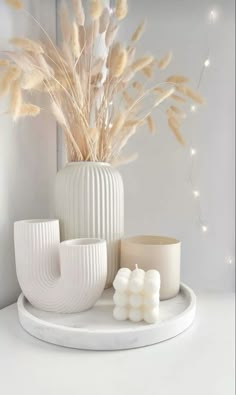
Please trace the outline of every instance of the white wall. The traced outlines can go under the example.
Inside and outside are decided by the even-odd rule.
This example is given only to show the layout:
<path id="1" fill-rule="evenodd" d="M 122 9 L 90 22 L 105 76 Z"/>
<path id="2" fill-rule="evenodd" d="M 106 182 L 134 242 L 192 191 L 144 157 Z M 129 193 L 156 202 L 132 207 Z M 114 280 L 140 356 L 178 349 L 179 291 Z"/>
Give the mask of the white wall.
<path id="1" fill-rule="evenodd" d="M 35 120 L 24 120 L 14 125 L 7 115 L 0 115 L 0 308 L 15 301 L 19 292 L 19 288 L 16 280 L 13 245 L 13 221 L 26 218 L 48 217 L 50 213 L 50 205 L 51 189 L 55 174 L 57 161 L 56 154 L 56 124 L 45 110 L 40 117 Z M 29 35 L 36 38 L 39 34 L 39 29 L 28 17 L 12 11 L 0 1 L 0 50 L 7 48 L 7 38 L 18 35 Z M 24 2 L 27 8 L 44 26 L 53 37 L 55 33 L 55 0 L 32 1 L 28 0 Z M 5 104 L 0 98 L 0 113 L 5 109 Z M 36 103 L 43 106 L 43 99 L 37 99 Z"/>
<path id="2" fill-rule="evenodd" d="M 127 40 L 136 25 L 146 14 L 148 18 L 148 29 L 140 44 L 140 49 L 145 52 L 154 52 L 158 57 L 170 48 L 174 51 L 175 57 L 169 72 L 179 72 L 189 76 L 193 82 L 193 86 L 197 84 L 201 67 L 208 51 L 208 42 L 210 47 L 212 65 L 207 71 L 202 83 L 201 90 L 208 102 L 200 112 L 191 117 L 185 122 L 184 133 L 187 143 L 187 148 L 183 149 L 177 145 L 166 125 L 161 113 L 156 114 L 157 133 L 153 137 L 144 130 L 140 131 L 129 145 L 128 152 L 140 152 L 138 161 L 122 169 L 125 186 L 126 228 L 127 235 L 140 234 L 159 234 L 175 236 L 182 241 L 182 280 L 196 288 L 230 290 L 234 290 L 234 265 L 228 265 L 224 259 L 229 255 L 234 255 L 234 95 L 234 14 L 234 1 L 184 0 L 130 0 L 130 21 L 125 23 L 120 36 Z M 190 169 L 189 147 L 191 134 L 198 153 L 196 159 L 195 182 L 201 193 L 202 214 L 209 224 L 209 233 L 203 234 L 197 222 L 198 214 L 198 206 L 192 197 L 191 187 L 187 182 Z M 207 14 L 213 5 L 220 9 L 219 20 L 213 27 L 207 23 Z"/>

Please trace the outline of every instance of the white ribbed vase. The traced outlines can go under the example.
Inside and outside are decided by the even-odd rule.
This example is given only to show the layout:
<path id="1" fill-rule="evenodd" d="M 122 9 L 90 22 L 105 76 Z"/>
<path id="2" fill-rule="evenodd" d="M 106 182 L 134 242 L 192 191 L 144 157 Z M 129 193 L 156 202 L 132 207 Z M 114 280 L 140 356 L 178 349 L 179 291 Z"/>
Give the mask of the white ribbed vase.
<path id="1" fill-rule="evenodd" d="M 80 238 L 99 238 L 107 240 L 107 249 L 108 259 L 106 288 L 111 286 L 120 265 L 120 240 L 123 236 L 124 228 L 124 199 L 123 182 L 120 174 L 117 169 L 106 163 L 98 162 L 74 162 L 67 164 L 65 168 L 59 171 L 56 177 L 55 190 L 54 214 L 60 221 L 61 239 L 66 240 Z"/>
<path id="2" fill-rule="evenodd" d="M 32 305 L 41 310 L 64 313 L 70 313 L 83 311 L 92 307 L 99 298 L 104 289 L 106 280 L 107 270 L 107 253 L 105 240 L 95 239 L 91 240 L 73 240 L 60 244 L 59 229 L 59 220 L 30 220 L 16 222 L 14 226 L 15 258 L 17 275 L 19 283 L 23 293 Z"/>

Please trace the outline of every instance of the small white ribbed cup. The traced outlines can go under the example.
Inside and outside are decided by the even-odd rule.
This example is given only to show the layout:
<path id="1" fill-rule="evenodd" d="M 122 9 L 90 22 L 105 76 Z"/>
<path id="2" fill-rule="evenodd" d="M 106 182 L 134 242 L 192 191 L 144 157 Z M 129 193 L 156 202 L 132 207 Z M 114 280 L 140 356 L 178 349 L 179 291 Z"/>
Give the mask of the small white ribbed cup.
<path id="1" fill-rule="evenodd" d="M 15 256 L 17 276 L 22 291 L 31 304 L 37 308 L 46 311 L 65 313 L 79 312 L 90 308 L 97 301 L 104 289 L 107 275 L 107 249 L 105 240 L 97 239 L 83 239 L 67 241 L 60 244 L 59 220 L 27 220 L 14 223 Z"/>
<path id="2" fill-rule="evenodd" d="M 70 312 L 77 312 L 86 310 L 92 307 L 100 297 L 105 287 L 107 275 L 107 250 L 106 241 L 101 239 L 76 239 L 62 242 L 59 247 L 60 255 L 62 286 L 64 287 L 65 293 L 68 292 L 68 285 L 70 297 L 68 302 L 67 311 L 70 305 Z"/>

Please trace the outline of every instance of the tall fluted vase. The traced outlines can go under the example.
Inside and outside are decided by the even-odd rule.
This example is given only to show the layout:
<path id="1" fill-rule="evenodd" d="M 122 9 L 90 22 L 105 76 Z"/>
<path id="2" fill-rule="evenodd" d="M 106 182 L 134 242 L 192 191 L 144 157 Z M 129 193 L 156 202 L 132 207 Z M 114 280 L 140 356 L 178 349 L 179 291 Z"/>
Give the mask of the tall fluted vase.
<path id="1" fill-rule="evenodd" d="M 61 240 L 65 240 L 79 238 L 101 238 L 107 240 L 107 276 L 106 287 L 110 287 L 119 268 L 120 264 L 120 239 L 122 238 L 124 229 L 124 199 L 123 182 L 120 173 L 108 163 L 98 162 L 71 162 L 57 173 L 55 185 L 55 198 L 54 205 L 56 218 L 60 219 Z"/>

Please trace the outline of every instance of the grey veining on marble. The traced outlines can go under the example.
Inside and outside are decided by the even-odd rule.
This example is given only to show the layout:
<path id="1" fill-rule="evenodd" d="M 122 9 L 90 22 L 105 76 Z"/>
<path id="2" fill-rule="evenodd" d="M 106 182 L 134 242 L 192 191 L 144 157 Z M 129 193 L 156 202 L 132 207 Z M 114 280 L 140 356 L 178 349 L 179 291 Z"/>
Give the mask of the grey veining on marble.
<path id="1" fill-rule="evenodd" d="M 25 330 L 34 336 L 47 342 L 63 346 L 82 349 L 93 350 L 117 350 L 141 347 L 161 342 L 177 335 L 182 332 L 190 326 L 194 320 L 196 305 L 196 298 L 194 292 L 188 287 L 182 284 L 179 294 L 174 298 L 160 302 L 160 314 L 158 322 L 150 326 L 144 322 L 139 323 L 135 323 L 128 321 L 117 321 L 112 317 L 113 303 L 112 298 L 113 294 L 113 290 L 109 289 L 104 292 L 101 298 L 93 308 L 85 312 L 76 314 L 59 314 L 41 311 L 33 307 L 22 294 L 18 301 L 18 311 L 20 323 Z"/>

